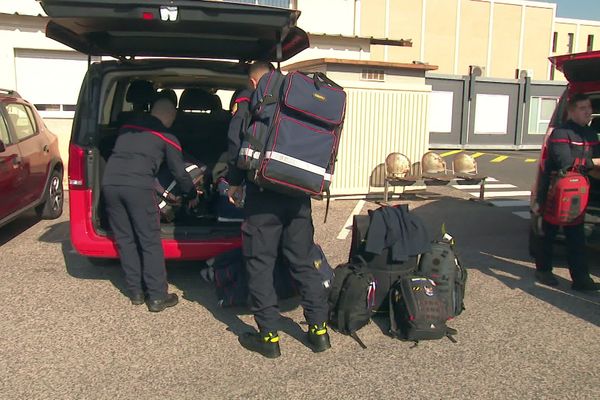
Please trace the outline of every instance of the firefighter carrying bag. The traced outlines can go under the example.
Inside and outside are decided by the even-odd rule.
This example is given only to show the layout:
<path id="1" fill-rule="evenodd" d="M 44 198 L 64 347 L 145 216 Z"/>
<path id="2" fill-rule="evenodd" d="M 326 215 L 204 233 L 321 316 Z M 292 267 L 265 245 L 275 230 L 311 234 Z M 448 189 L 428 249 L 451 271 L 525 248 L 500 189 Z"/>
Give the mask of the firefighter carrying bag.
<path id="1" fill-rule="evenodd" d="M 550 184 L 542 213 L 543 219 L 549 223 L 560 226 L 577 224 L 583 221 L 589 198 L 590 184 L 588 178 L 578 171 L 584 160 L 578 158 L 571 169 L 566 171 L 559 171 L 552 175 Z"/>
<path id="2" fill-rule="evenodd" d="M 291 72 L 285 76 L 275 69 L 262 77 L 251 99 L 251 121 L 244 136 L 238 159 L 238 167 L 249 171 L 248 178 L 263 188 L 292 195 L 299 194 L 319 196 L 324 192 L 328 192 L 334 167 L 346 106 L 346 94 L 341 87 L 321 73 Z"/>

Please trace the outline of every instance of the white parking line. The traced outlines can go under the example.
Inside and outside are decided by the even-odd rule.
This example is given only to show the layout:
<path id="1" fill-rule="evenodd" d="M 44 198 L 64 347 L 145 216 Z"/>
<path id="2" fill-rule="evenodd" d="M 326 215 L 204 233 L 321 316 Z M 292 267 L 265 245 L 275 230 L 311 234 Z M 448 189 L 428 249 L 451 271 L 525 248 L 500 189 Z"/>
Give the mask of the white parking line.
<path id="1" fill-rule="evenodd" d="M 497 201 L 491 201 L 490 203 L 498 207 L 523 207 L 528 206 L 530 205 L 529 201 L 523 200 L 499 200 Z"/>
<path id="2" fill-rule="evenodd" d="M 351 232 L 353 220 L 354 215 L 356 215 L 360 213 L 365 203 L 365 201 L 363 200 L 359 200 L 348 218 L 345 223 L 342 229 L 339 233 L 337 237 L 337 239 L 341 240 L 345 240 L 350 232 Z"/>
<path id="3" fill-rule="evenodd" d="M 485 183 L 485 189 L 501 189 L 516 188 L 516 186 L 511 184 L 489 184 Z M 458 184 L 456 185 L 452 185 L 453 188 L 467 190 L 479 189 L 481 185 L 477 184 L 468 184 L 462 185 Z"/>
<path id="4" fill-rule="evenodd" d="M 485 195 L 486 198 L 501 197 L 513 197 L 528 196 L 531 194 L 530 191 L 515 191 L 493 192 L 487 192 L 486 190 Z M 475 197 L 479 196 L 479 192 L 469 192 L 469 194 Z"/>
<path id="5" fill-rule="evenodd" d="M 512 213 L 522 218 L 527 220 L 531 219 L 531 215 L 529 211 L 516 211 Z"/>

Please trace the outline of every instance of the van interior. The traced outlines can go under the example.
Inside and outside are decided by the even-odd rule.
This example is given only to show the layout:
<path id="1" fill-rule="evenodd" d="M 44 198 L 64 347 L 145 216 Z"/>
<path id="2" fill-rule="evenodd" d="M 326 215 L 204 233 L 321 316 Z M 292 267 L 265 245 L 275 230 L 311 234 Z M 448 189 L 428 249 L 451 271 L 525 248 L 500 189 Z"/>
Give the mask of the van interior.
<path id="1" fill-rule="evenodd" d="M 224 199 L 218 194 L 217 185 L 226 175 L 227 132 L 231 117 L 230 104 L 235 92 L 247 86 L 245 74 L 224 72 L 198 68 L 146 68 L 138 70 L 114 69 L 103 74 L 100 89 L 98 116 L 95 145 L 98 156 L 95 171 L 91 180 L 94 202 L 93 212 L 96 229 L 105 234 L 109 229 L 100 188 L 103 170 L 115 144 L 120 126 L 144 113 L 149 113 L 151 104 L 157 95 L 177 96 L 177 116 L 170 130 L 180 141 L 186 162 L 206 167 L 200 188 L 202 192 L 200 204 L 193 211 L 184 206 L 175 207 L 175 219 L 161 217 L 161 229 L 163 238 L 178 238 L 201 239 L 234 235 L 239 235 L 240 218 L 220 218 Z"/>

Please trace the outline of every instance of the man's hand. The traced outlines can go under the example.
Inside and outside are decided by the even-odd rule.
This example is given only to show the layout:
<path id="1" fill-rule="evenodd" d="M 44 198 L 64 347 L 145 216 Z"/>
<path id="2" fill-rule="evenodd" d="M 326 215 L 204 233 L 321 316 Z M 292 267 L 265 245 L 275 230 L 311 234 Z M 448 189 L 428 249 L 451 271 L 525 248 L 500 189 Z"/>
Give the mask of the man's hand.
<path id="1" fill-rule="evenodd" d="M 200 196 L 204 193 L 200 190 L 197 190 L 197 195 L 193 200 L 189 200 L 187 205 L 188 207 L 188 209 L 192 209 L 196 207 L 199 203 Z"/>
<path id="2" fill-rule="evenodd" d="M 239 208 L 243 206 L 242 205 L 241 200 L 243 196 L 242 191 L 243 190 L 241 186 L 235 186 L 231 185 L 228 190 L 227 193 L 229 200 L 229 202 Z"/>

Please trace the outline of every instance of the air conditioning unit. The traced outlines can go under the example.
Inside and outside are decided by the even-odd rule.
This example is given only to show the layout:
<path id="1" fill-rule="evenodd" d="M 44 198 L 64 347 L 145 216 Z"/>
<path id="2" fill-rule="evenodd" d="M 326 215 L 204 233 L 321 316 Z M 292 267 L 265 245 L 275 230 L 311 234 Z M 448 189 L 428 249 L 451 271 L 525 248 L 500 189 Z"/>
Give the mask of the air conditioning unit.
<path id="1" fill-rule="evenodd" d="M 533 78 L 533 70 L 531 69 L 516 69 L 515 74 L 515 79 L 524 79 L 528 77 L 531 78 Z"/>
<path id="2" fill-rule="evenodd" d="M 486 73 L 486 68 L 485 66 L 471 65 L 469 67 L 469 75 L 473 75 L 477 77 L 483 77 L 487 76 Z"/>

